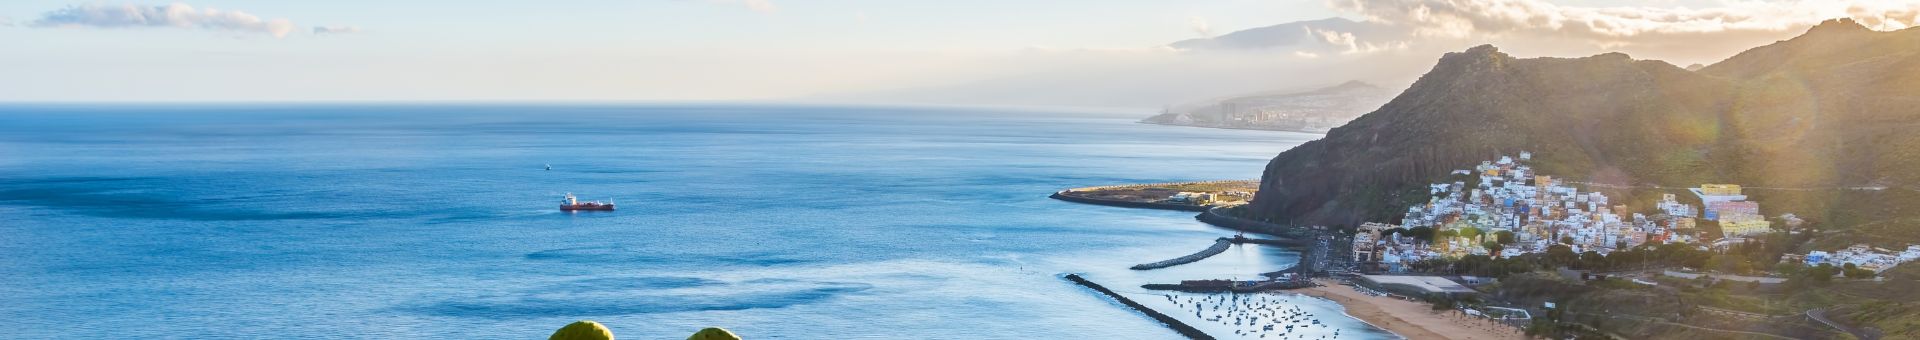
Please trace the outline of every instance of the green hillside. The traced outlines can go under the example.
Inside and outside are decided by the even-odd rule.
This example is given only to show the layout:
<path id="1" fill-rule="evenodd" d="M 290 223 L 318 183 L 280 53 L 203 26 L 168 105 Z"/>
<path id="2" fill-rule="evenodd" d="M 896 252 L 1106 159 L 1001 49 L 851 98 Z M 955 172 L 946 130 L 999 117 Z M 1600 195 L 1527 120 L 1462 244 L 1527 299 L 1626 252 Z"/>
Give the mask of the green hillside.
<path id="1" fill-rule="evenodd" d="M 1642 188 L 1618 192 L 1627 202 L 1645 201 L 1648 194 L 1706 183 L 1743 183 L 1769 216 L 1795 212 L 1832 232 L 1818 242 L 1841 244 L 1862 241 L 1891 246 L 1920 240 L 1920 161 L 1920 91 L 1920 30 L 1875 32 L 1849 20 L 1828 21 L 1793 39 L 1750 50 L 1694 72 L 1666 63 L 1611 53 L 1582 58 L 1515 58 L 1487 45 L 1443 56 L 1434 68 L 1391 102 L 1312 142 L 1280 154 L 1266 167 L 1261 193 L 1247 213 L 1263 219 L 1296 224 L 1353 225 L 1368 221 L 1396 222 L 1408 204 L 1426 200 L 1424 184 L 1450 180 L 1447 173 L 1499 156 L 1531 150 L 1538 172 L 1570 180 Z"/>

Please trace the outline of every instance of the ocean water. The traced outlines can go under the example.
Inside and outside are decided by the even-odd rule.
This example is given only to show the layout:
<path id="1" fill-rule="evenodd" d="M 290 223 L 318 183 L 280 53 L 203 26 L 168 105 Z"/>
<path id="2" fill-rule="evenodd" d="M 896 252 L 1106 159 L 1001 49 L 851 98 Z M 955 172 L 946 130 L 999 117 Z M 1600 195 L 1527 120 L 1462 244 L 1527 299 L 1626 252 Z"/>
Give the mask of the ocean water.
<path id="1" fill-rule="evenodd" d="M 1159 293 L 1137 288 L 1139 284 L 1203 278 L 1245 278 L 1291 265 L 1293 252 L 1248 245 L 1198 263 L 1156 271 L 1130 271 L 1127 266 L 1189 254 L 1232 232 L 1197 223 L 1190 213 L 1080 205 L 1047 199 L 1049 192 L 1070 187 L 1143 182 L 1255 178 L 1272 155 L 1317 135 L 1169 127 L 1131 123 L 1138 114 L 940 108 L 685 105 L 11 105 L 0 106 L 0 338 L 540 338 L 574 319 L 600 320 L 625 339 L 678 338 L 706 326 L 724 326 L 751 339 L 893 338 L 982 339 L 1049 337 L 1100 339 L 1170 339 L 1179 337 L 1153 321 L 1059 277 L 1076 272 L 1149 304 L 1173 309 Z M 1297 296 L 1291 302 L 1316 312 L 1347 339 L 1393 336 L 1341 315 L 1336 304 Z M 565 192 L 618 203 L 618 212 L 562 213 L 554 205 Z M 1218 335 L 1234 328 L 1188 319 Z"/>

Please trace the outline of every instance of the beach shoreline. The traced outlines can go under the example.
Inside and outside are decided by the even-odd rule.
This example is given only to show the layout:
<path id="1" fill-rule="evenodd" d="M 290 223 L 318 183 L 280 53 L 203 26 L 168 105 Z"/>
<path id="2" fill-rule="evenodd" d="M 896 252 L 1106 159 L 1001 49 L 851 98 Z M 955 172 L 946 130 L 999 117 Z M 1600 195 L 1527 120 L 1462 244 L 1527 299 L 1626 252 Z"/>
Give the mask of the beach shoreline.
<path id="1" fill-rule="evenodd" d="M 1294 290 L 1295 293 L 1331 300 L 1344 307 L 1347 315 L 1406 338 L 1411 339 L 1528 339 L 1525 335 L 1510 327 L 1489 325 L 1476 325 L 1477 320 L 1460 315 L 1453 311 L 1434 311 L 1427 304 L 1388 297 L 1367 295 L 1332 280 L 1316 280 L 1321 286 Z"/>

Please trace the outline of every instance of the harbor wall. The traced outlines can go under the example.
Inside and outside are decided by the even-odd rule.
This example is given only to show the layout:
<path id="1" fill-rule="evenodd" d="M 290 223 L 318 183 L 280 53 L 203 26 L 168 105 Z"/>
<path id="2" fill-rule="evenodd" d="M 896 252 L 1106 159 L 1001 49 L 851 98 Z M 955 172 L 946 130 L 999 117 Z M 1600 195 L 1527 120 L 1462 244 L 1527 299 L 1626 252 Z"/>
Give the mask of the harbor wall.
<path id="1" fill-rule="evenodd" d="M 1149 270 L 1162 268 L 1195 262 L 1222 253 L 1231 247 L 1233 243 L 1232 240 L 1223 237 L 1216 240 L 1214 245 L 1195 253 L 1172 259 L 1156 262 L 1136 265 L 1130 268 L 1134 270 Z"/>
<path id="2" fill-rule="evenodd" d="M 1105 295 L 1128 307 L 1140 312 L 1168 327 L 1178 333 L 1190 339 L 1205 339 L 1210 340 L 1215 338 L 1199 330 L 1172 317 L 1149 308 L 1102 286 L 1086 279 L 1076 274 L 1066 274 L 1065 279 Z"/>
<path id="3" fill-rule="evenodd" d="M 1237 217 L 1227 214 L 1225 206 L 1208 210 L 1196 215 L 1196 219 L 1212 225 L 1245 232 L 1271 235 L 1280 238 L 1293 240 L 1301 251 L 1300 263 L 1294 267 L 1281 272 L 1292 272 L 1305 275 L 1334 271 L 1343 272 L 1351 270 L 1352 264 L 1347 261 L 1351 247 L 1348 243 L 1351 239 L 1340 235 L 1339 231 L 1316 227 L 1312 228 L 1282 225 Z"/>

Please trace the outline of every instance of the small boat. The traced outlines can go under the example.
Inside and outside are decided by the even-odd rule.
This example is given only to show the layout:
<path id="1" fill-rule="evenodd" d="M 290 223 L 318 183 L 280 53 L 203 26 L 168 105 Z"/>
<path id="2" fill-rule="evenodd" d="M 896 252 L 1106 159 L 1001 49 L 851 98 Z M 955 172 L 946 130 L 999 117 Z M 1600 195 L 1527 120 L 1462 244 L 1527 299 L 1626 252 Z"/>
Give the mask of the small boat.
<path id="1" fill-rule="evenodd" d="M 612 202 L 602 203 L 596 201 L 582 202 L 578 202 L 577 198 L 572 194 L 568 193 L 560 206 L 560 210 L 565 211 L 611 211 L 615 210 L 615 206 Z"/>
<path id="2" fill-rule="evenodd" d="M 552 168 L 550 164 L 546 164 L 544 169 L 550 171 Z"/>

